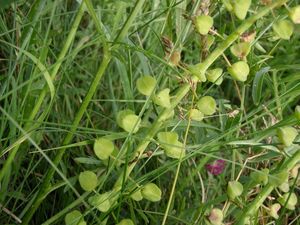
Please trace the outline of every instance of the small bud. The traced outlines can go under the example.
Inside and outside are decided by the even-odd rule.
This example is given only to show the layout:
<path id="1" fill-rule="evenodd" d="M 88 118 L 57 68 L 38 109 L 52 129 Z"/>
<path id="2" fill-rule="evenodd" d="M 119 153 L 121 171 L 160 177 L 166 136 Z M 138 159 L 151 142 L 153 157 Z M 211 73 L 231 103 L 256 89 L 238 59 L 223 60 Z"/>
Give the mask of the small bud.
<path id="1" fill-rule="evenodd" d="M 247 17 L 246 16 L 251 4 L 251 0 L 236 0 L 234 1 L 233 2 L 233 11 L 235 15 L 236 15 L 238 19 L 243 20 Z"/>
<path id="2" fill-rule="evenodd" d="M 198 32 L 202 35 L 207 35 L 210 29 L 212 28 L 213 24 L 213 18 L 211 16 L 205 15 L 200 15 L 195 18 L 195 26 Z"/>
<path id="3" fill-rule="evenodd" d="M 191 109 L 190 113 L 190 117 L 192 120 L 199 121 L 199 122 L 203 120 L 204 116 L 204 114 L 200 111 L 197 109 Z"/>
<path id="4" fill-rule="evenodd" d="M 135 115 L 133 111 L 129 110 L 122 110 L 124 111 L 120 111 L 117 116 L 117 121 L 118 125 L 126 131 L 129 132 L 135 133 L 138 131 L 140 126 L 141 120 L 137 115 Z"/>
<path id="5" fill-rule="evenodd" d="M 279 211 L 281 207 L 280 204 L 276 203 L 270 206 L 270 208 L 269 215 L 275 219 L 278 219 L 279 218 L 278 211 Z"/>
<path id="6" fill-rule="evenodd" d="M 244 59 L 249 53 L 251 49 L 251 47 L 249 42 L 242 42 L 237 44 L 236 44 L 230 47 L 230 50 L 233 55 L 240 59 Z"/>
<path id="7" fill-rule="evenodd" d="M 300 107 L 298 104 L 295 109 L 295 115 L 296 119 L 300 120 Z"/>
<path id="8" fill-rule="evenodd" d="M 81 225 L 82 222 L 84 222 L 82 214 L 77 210 L 74 210 L 70 212 L 71 213 L 66 214 L 65 219 L 65 224 L 68 225 Z"/>
<path id="9" fill-rule="evenodd" d="M 283 196 L 278 199 L 278 201 L 281 205 L 290 210 L 294 210 L 297 203 L 297 195 L 294 193 L 285 193 Z"/>
<path id="10" fill-rule="evenodd" d="M 228 71 L 232 77 L 236 80 L 241 81 L 243 82 L 247 80 L 247 77 L 250 71 L 249 67 L 247 63 L 243 61 L 240 61 L 233 64 L 233 65 L 228 68 Z"/>
<path id="11" fill-rule="evenodd" d="M 213 208 L 210 213 L 209 217 L 208 218 L 211 224 L 214 225 L 221 225 L 223 220 L 223 216 L 224 218 L 223 214 L 222 210 L 221 210 L 217 208 Z"/>
<path id="12" fill-rule="evenodd" d="M 162 194 L 160 189 L 156 184 L 152 183 L 147 183 L 149 184 L 144 185 L 141 191 L 142 194 L 144 198 L 150 201 L 155 202 L 159 201 L 161 200 L 161 196 Z"/>
<path id="13" fill-rule="evenodd" d="M 120 221 L 117 225 L 134 225 L 133 221 L 130 219 L 124 219 Z"/>
<path id="14" fill-rule="evenodd" d="M 256 171 L 251 173 L 250 175 L 252 179 L 255 183 L 260 184 L 266 185 L 268 183 L 268 179 L 269 169 L 263 169 L 260 171 Z"/>
<path id="15" fill-rule="evenodd" d="M 291 7 L 289 14 L 290 17 L 293 22 L 293 23 L 298 24 L 300 24 L 300 5 L 297 6 L 292 8 Z"/>
<path id="16" fill-rule="evenodd" d="M 96 155 L 99 159 L 104 160 L 108 159 L 113 152 L 114 148 L 114 145 L 112 141 L 108 139 L 104 138 L 98 138 L 100 139 L 96 139 L 94 143 L 94 151 Z"/>
<path id="17" fill-rule="evenodd" d="M 153 102 L 154 100 L 154 103 L 165 108 L 169 108 L 171 107 L 170 98 L 170 94 L 169 96 L 170 89 L 168 88 L 166 88 L 161 91 L 155 96 L 154 97 Z"/>
<path id="18" fill-rule="evenodd" d="M 282 127 L 277 130 L 277 134 L 279 139 L 283 145 L 287 146 L 291 146 L 293 143 L 293 142 L 298 134 L 297 130 L 295 128 L 291 127 Z"/>
<path id="19" fill-rule="evenodd" d="M 189 66 L 189 70 L 191 73 L 193 75 L 198 78 L 200 82 L 205 82 L 206 80 L 205 71 L 203 67 L 204 67 L 204 64 L 200 63 L 197 64 Z M 198 79 L 193 78 L 196 80 Z"/>
<path id="20" fill-rule="evenodd" d="M 140 189 L 136 190 L 136 191 L 132 193 L 130 197 L 135 201 L 140 201 L 144 198 L 143 197 Z"/>
<path id="21" fill-rule="evenodd" d="M 270 184 L 275 186 L 277 187 L 284 183 L 288 178 L 288 173 L 287 171 L 283 171 L 281 172 L 269 175 L 269 182 Z"/>
<path id="22" fill-rule="evenodd" d="M 110 200 L 110 194 L 111 193 L 107 192 L 102 194 L 97 194 L 93 196 L 91 196 L 88 200 L 89 204 L 96 208 L 101 212 L 106 212 L 110 209 L 111 205 Z"/>
<path id="23" fill-rule="evenodd" d="M 286 20 L 281 20 L 274 23 L 272 27 L 274 32 L 275 32 L 277 36 L 278 36 L 282 39 L 287 40 L 289 40 L 294 31 L 294 27 L 293 23 L 288 20 L 284 19 Z"/>
<path id="24" fill-rule="evenodd" d="M 215 99 L 210 96 L 205 96 L 201 98 L 200 98 L 198 102 L 197 103 L 197 108 L 205 115 L 211 115 L 215 113 L 216 111 L 216 103 Z"/>
<path id="25" fill-rule="evenodd" d="M 242 194 L 243 190 L 243 186 L 240 182 L 236 181 L 232 181 L 228 182 L 227 190 L 227 194 L 230 200 L 234 200 L 234 199 Z"/>
<path id="26" fill-rule="evenodd" d="M 219 85 L 221 84 L 223 80 L 222 76 L 223 70 L 220 68 L 215 68 L 217 69 L 207 70 L 206 74 L 207 80 L 211 82 L 217 84 L 215 85 Z"/>
<path id="27" fill-rule="evenodd" d="M 94 190 L 97 185 L 98 181 L 97 176 L 94 172 L 90 171 L 84 171 L 79 174 L 79 182 L 82 189 L 86 191 L 90 191 Z"/>
<path id="28" fill-rule="evenodd" d="M 147 75 L 139 78 L 137 81 L 136 83 L 138 91 L 142 94 L 148 96 L 150 96 L 153 91 L 155 88 L 157 81 L 156 83 L 156 79 L 151 76 Z"/>

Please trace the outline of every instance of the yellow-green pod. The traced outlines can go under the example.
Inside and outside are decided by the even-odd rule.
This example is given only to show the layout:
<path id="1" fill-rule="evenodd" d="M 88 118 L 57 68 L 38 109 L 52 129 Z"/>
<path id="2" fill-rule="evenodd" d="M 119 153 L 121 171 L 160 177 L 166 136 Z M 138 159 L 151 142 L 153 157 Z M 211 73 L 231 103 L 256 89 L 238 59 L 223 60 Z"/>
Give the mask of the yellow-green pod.
<path id="1" fill-rule="evenodd" d="M 242 194 L 243 190 L 243 186 L 240 182 L 236 181 L 232 181 L 228 182 L 227 190 L 227 194 L 230 200 L 234 200 L 234 199 Z"/>
<path id="2" fill-rule="evenodd" d="M 152 183 L 147 183 L 149 184 L 144 185 L 141 191 L 142 194 L 144 198 L 152 202 L 156 202 L 161 200 L 161 197 L 162 193 L 160 189 L 156 184 Z"/>
<path id="3" fill-rule="evenodd" d="M 130 219 L 124 219 L 120 221 L 117 225 L 134 225 L 134 222 Z"/>
<path id="4" fill-rule="evenodd" d="M 292 22 L 286 19 L 282 20 L 281 20 L 274 23 L 272 27 L 274 32 L 275 32 L 278 37 L 285 40 L 289 40 L 292 35 L 294 31 L 294 26 Z"/>
<path id="5" fill-rule="evenodd" d="M 244 82 L 246 81 L 250 71 L 250 69 L 247 63 L 243 61 L 240 61 L 233 64 L 229 67 L 228 66 L 228 71 L 233 78 L 238 81 Z"/>
<path id="6" fill-rule="evenodd" d="M 198 100 L 197 105 L 196 103 L 198 109 L 205 115 L 211 115 L 215 113 L 216 111 L 216 103 L 215 99 L 210 96 L 205 96 L 203 97 L 202 97 Z"/>
<path id="7" fill-rule="evenodd" d="M 102 194 L 97 194 L 93 196 L 91 196 L 88 200 L 89 204 L 96 208 L 101 212 L 106 212 L 110 209 L 111 205 L 110 200 L 110 194 L 111 193 L 107 192 Z"/>
<path id="8" fill-rule="evenodd" d="M 112 141 L 108 139 L 104 138 L 99 138 L 95 140 L 94 145 L 94 152 L 97 157 L 102 160 L 104 160 L 108 159 L 113 152 L 114 150 L 114 145 Z"/>
<path id="9" fill-rule="evenodd" d="M 213 26 L 213 22 L 214 22 L 212 17 L 207 15 L 200 15 L 195 18 L 195 26 L 197 31 L 202 35 L 207 35 L 209 31 L 212 27 Z"/>
<path id="10" fill-rule="evenodd" d="M 222 225 L 223 223 L 223 218 L 224 216 L 222 210 L 221 210 L 217 208 L 213 208 L 210 213 L 209 217 L 208 218 L 211 224 L 212 225 Z"/>
<path id="11" fill-rule="evenodd" d="M 67 214 L 66 213 L 65 220 L 65 224 L 68 225 L 80 225 L 81 222 L 85 222 L 83 221 L 83 217 L 80 211 L 76 210 L 74 210 L 72 211 Z"/>
<path id="12" fill-rule="evenodd" d="M 170 89 L 168 88 L 166 88 L 162 90 L 155 95 L 153 100 L 155 104 L 156 104 L 165 108 L 170 108 L 171 106 L 170 97 L 169 92 L 170 94 Z"/>
<path id="13" fill-rule="evenodd" d="M 200 110 L 196 109 L 191 109 L 190 113 L 190 117 L 192 120 L 199 121 L 199 122 L 203 120 L 204 116 L 204 115 Z"/>
<path id="14" fill-rule="evenodd" d="M 249 42 L 242 42 L 231 46 L 230 49 L 231 52 L 234 56 L 238 58 L 243 59 L 248 55 L 251 49 L 251 46 Z"/>
<path id="15" fill-rule="evenodd" d="M 251 0 L 234 0 L 233 3 L 233 11 L 237 18 L 241 20 L 244 20 L 251 5 Z"/>
<path id="16" fill-rule="evenodd" d="M 220 85 L 223 81 L 222 72 L 223 74 L 223 69 L 219 68 L 214 68 L 216 69 L 207 70 L 206 74 L 207 80 L 211 82 L 217 84 L 215 85 Z"/>
<path id="17" fill-rule="evenodd" d="M 156 83 L 157 83 L 155 78 L 151 76 L 147 75 L 142 77 L 138 78 L 136 83 L 138 91 L 142 94 L 148 96 L 150 96 L 154 89 L 155 89 Z"/>
<path id="18" fill-rule="evenodd" d="M 97 175 L 94 172 L 90 171 L 84 171 L 79 174 L 79 180 L 80 186 L 81 186 L 83 190 L 87 191 L 91 191 L 95 189 L 97 185 L 98 181 Z"/>
<path id="19" fill-rule="evenodd" d="M 297 6 L 292 8 L 291 7 L 289 14 L 290 18 L 293 22 L 295 24 L 300 24 L 300 5 Z"/>
<path id="20" fill-rule="evenodd" d="M 288 127 L 283 127 L 278 129 L 277 132 L 278 137 L 281 142 L 285 146 L 290 146 L 294 143 L 293 142 L 298 134 L 297 130 L 295 128 L 287 126 Z"/>
<path id="21" fill-rule="evenodd" d="M 281 205 L 290 210 L 294 210 L 298 200 L 297 199 L 297 195 L 294 193 L 285 193 L 283 196 L 278 199 L 278 201 Z"/>

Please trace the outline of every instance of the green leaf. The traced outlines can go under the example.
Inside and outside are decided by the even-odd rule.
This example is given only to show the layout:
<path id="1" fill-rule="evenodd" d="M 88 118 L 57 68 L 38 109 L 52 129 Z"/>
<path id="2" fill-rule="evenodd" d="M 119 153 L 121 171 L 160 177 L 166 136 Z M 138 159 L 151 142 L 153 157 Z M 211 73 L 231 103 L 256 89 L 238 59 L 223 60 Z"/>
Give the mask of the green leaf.
<path id="1" fill-rule="evenodd" d="M 278 128 L 277 133 L 279 139 L 283 145 L 287 146 L 291 146 L 293 143 L 293 142 L 298 134 L 298 132 L 295 128 L 286 126 L 288 127 L 284 127 Z"/>
<path id="2" fill-rule="evenodd" d="M 252 98 L 255 105 L 259 105 L 261 97 L 262 90 L 264 78 L 264 76 L 270 69 L 270 67 L 264 67 L 256 73 L 253 81 L 252 90 Z"/>
<path id="3" fill-rule="evenodd" d="M 90 191 L 94 190 L 97 185 L 98 181 L 97 176 L 94 172 L 90 171 L 84 171 L 79 174 L 79 182 L 82 189 L 86 191 Z"/>

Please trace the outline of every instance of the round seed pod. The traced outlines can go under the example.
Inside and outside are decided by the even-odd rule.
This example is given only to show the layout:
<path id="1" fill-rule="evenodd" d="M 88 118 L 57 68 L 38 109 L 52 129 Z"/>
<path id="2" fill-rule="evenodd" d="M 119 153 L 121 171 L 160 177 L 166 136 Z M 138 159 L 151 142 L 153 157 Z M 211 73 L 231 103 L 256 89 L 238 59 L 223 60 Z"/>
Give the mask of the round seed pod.
<path id="1" fill-rule="evenodd" d="M 288 172 L 286 171 L 281 171 L 281 172 L 269 175 L 269 183 L 274 186 L 277 187 L 284 183 L 288 178 Z"/>
<path id="2" fill-rule="evenodd" d="M 274 23 L 272 27 L 274 32 L 275 32 L 278 37 L 285 40 L 289 40 L 294 31 L 294 27 L 293 23 L 286 19 L 282 20 L 281 20 Z"/>
<path id="3" fill-rule="evenodd" d="M 97 176 L 94 172 L 90 171 L 84 171 L 79 174 L 79 182 L 82 189 L 86 191 L 90 191 L 94 190 L 97 185 L 98 181 Z"/>
<path id="4" fill-rule="evenodd" d="M 191 109 L 190 113 L 190 117 L 192 120 L 199 121 L 199 122 L 203 120 L 204 116 L 204 114 L 200 111 L 197 109 Z"/>
<path id="5" fill-rule="evenodd" d="M 300 5 L 297 6 L 292 8 L 291 7 L 289 14 L 290 19 L 292 20 L 294 24 L 300 24 Z"/>
<path id="6" fill-rule="evenodd" d="M 278 219 L 279 218 L 278 211 L 279 211 L 281 207 L 280 204 L 276 203 L 270 206 L 270 208 L 269 215 L 275 219 Z"/>
<path id="7" fill-rule="evenodd" d="M 134 222 L 130 219 L 124 219 L 120 221 L 117 225 L 134 225 Z"/>
<path id="8" fill-rule="evenodd" d="M 170 144 L 170 145 L 164 147 L 164 151 L 166 155 L 167 156 L 171 158 L 178 159 L 185 156 L 185 149 L 183 143 L 182 143 L 178 141 L 177 140 L 174 144 Z"/>
<path id="9" fill-rule="evenodd" d="M 155 202 L 160 201 L 162 193 L 160 189 L 156 184 L 152 183 L 147 183 L 149 184 L 144 185 L 141 191 L 142 194 L 144 198 L 150 201 Z"/>
<path id="10" fill-rule="evenodd" d="M 93 196 L 91 196 L 88 200 L 89 204 L 96 208 L 101 212 L 106 212 L 110 209 L 111 205 L 110 200 L 110 194 L 111 193 L 107 192 L 102 194 L 97 194 Z"/>
<path id="11" fill-rule="evenodd" d="M 204 65 L 201 63 L 200 63 L 193 65 L 189 66 L 189 70 L 193 76 L 195 76 L 194 80 L 200 81 L 201 82 L 205 82 L 207 80 L 205 74 Z"/>
<path id="12" fill-rule="evenodd" d="M 289 192 L 290 188 L 289 190 L 289 184 L 287 179 L 285 182 L 278 186 L 278 187 L 281 191 L 285 193 Z"/>
<path id="13" fill-rule="evenodd" d="M 294 210 L 297 203 L 297 195 L 294 193 L 285 193 L 283 196 L 278 199 L 278 201 L 281 205 L 290 210 Z"/>
<path id="14" fill-rule="evenodd" d="M 140 201 L 144 198 L 143 197 L 140 189 L 136 190 L 136 191 L 132 193 L 130 197 L 135 201 Z"/>
<path id="15" fill-rule="evenodd" d="M 159 141 L 162 145 L 169 144 L 174 144 L 178 139 L 178 134 L 175 132 L 159 132 L 157 135 Z"/>
<path id="16" fill-rule="evenodd" d="M 246 16 L 251 4 L 251 0 L 236 0 L 234 1 L 233 2 L 233 11 L 237 18 L 241 20 L 244 20 Z"/>
<path id="17" fill-rule="evenodd" d="M 251 46 L 249 42 L 242 42 L 231 46 L 230 49 L 231 53 L 236 57 L 240 59 L 244 59 L 249 53 L 251 49 Z"/>
<path id="18" fill-rule="evenodd" d="M 222 210 L 221 210 L 217 208 L 213 208 L 210 213 L 209 217 L 208 218 L 211 224 L 214 225 L 222 225 L 223 217 L 224 217 L 223 214 Z"/>
<path id="19" fill-rule="evenodd" d="M 216 111 L 216 103 L 215 99 L 210 96 L 205 96 L 201 98 L 200 98 L 198 102 L 197 103 L 197 108 L 205 115 L 211 115 L 215 113 Z"/>
<path id="20" fill-rule="evenodd" d="M 170 98 L 170 94 L 169 96 L 170 90 L 169 88 L 166 88 L 162 90 L 155 96 L 154 95 L 154 100 L 153 98 L 154 103 L 165 108 L 169 108 L 171 107 Z"/>
<path id="21" fill-rule="evenodd" d="M 291 127 L 282 127 L 277 130 L 277 134 L 279 139 L 283 144 L 285 146 L 290 146 L 294 143 L 293 142 L 298 134 L 297 130 L 295 128 Z"/>
<path id="22" fill-rule="evenodd" d="M 205 15 L 201 15 L 196 17 L 194 22 L 195 24 L 196 30 L 202 35 L 207 35 L 210 29 L 212 28 L 213 24 L 213 18 L 211 16 Z"/>
<path id="23" fill-rule="evenodd" d="M 138 91 L 142 94 L 148 96 L 150 96 L 154 89 L 155 89 L 156 83 L 157 83 L 155 78 L 151 76 L 147 75 L 142 77 L 138 78 L 136 83 Z"/>
<path id="24" fill-rule="evenodd" d="M 300 106 L 298 106 L 300 105 L 296 106 L 295 111 L 295 115 L 296 119 L 300 120 Z"/>
<path id="25" fill-rule="evenodd" d="M 141 121 L 141 119 L 136 115 L 135 115 L 133 111 L 129 110 L 122 110 L 124 111 L 120 111 L 117 116 L 117 124 L 126 131 L 129 132 L 136 133 L 139 129 Z"/>
<path id="26" fill-rule="evenodd" d="M 249 67 L 247 63 L 243 61 L 239 61 L 231 65 L 228 69 L 228 71 L 233 78 L 238 81 L 242 81 L 243 82 L 247 80 L 247 77 L 250 71 Z"/>
<path id="27" fill-rule="evenodd" d="M 232 181 L 228 182 L 227 190 L 227 194 L 230 200 L 234 200 L 234 199 L 242 194 L 243 190 L 243 186 L 240 182 L 236 181 Z"/>
<path id="28" fill-rule="evenodd" d="M 83 221 L 83 217 L 80 211 L 76 210 L 74 210 L 72 211 L 67 214 L 66 213 L 65 220 L 65 224 L 68 225 L 81 225 L 81 222 L 85 222 Z"/>
<path id="29" fill-rule="evenodd" d="M 268 183 L 268 179 L 269 169 L 265 168 L 267 169 L 263 169 L 260 171 L 256 171 L 251 173 L 250 176 L 255 183 L 260 184 L 266 185 Z"/>
<path id="30" fill-rule="evenodd" d="M 214 68 L 216 69 L 207 70 L 206 74 L 207 80 L 211 82 L 217 84 L 215 85 L 220 85 L 222 83 L 223 79 L 222 75 L 223 71 L 221 68 Z"/>
<path id="31" fill-rule="evenodd" d="M 95 140 L 94 145 L 94 150 L 95 154 L 99 159 L 104 160 L 108 159 L 113 152 L 114 150 L 114 145 L 112 141 L 108 139 L 104 138 L 99 138 Z"/>

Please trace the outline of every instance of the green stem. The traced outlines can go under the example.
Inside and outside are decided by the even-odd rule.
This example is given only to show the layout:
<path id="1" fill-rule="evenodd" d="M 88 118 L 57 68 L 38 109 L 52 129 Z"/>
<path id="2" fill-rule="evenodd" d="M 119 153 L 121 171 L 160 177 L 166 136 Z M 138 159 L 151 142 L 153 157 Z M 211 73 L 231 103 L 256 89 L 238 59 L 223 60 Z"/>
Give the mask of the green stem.
<path id="1" fill-rule="evenodd" d="M 275 187 L 275 186 L 271 184 L 267 184 L 261 191 L 251 203 L 244 209 L 242 214 L 237 220 L 237 225 L 241 225 L 245 224 L 245 220 L 246 220 L 248 216 L 253 215 L 262 205 L 265 200 L 271 193 Z M 294 153 L 294 155 L 285 162 L 279 171 L 276 172 L 276 174 L 282 172 L 286 171 L 290 171 L 300 160 L 300 149 Z"/>

